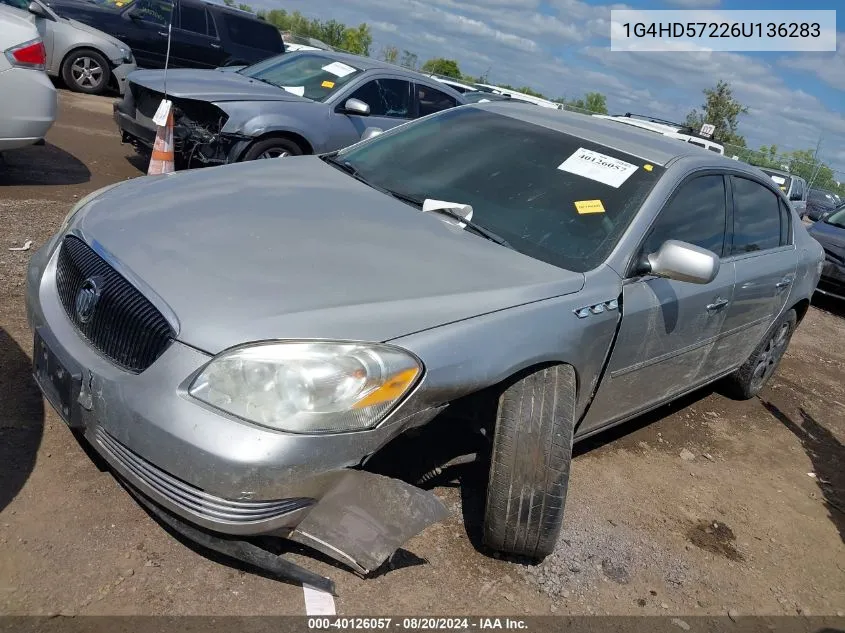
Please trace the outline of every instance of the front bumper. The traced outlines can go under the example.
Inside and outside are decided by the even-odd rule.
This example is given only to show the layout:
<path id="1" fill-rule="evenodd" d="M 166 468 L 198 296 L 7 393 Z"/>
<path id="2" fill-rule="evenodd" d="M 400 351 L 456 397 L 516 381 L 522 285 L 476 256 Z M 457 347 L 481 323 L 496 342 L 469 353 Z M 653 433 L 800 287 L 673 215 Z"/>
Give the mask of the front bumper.
<path id="1" fill-rule="evenodd" d="M 845 300 L 845 266 L 827 259 L 822 270 L 822 274 L 817 287 L 817 292 L 829 296 L 840 299 Z"/>
<path id="2" fill-rule="evenodd" d="M 136 64 L 134 61 L 130 63 L 117 62 L 117 65 L 111 70 L 114 77 L 118 91 L 121 96 L 124 95 L 127 87 L 127 78 L 129 74 L 138 69 Z"/>
<path id="3" fill-rule="evenodd" d="M 413 535 L 445 516 L 445 509 L 435 496 L 402 482 L 354 468 L 409 424 L 422 424 L 439 412 L 431 409 L 383 423 L 379 428 L 364 432 L 317 436 L 288 434 L 252 425 L 210 410 L 187 395 L 188 380 L 211 359 L 209 355 L 176 341 L 147 369 L 137 375 L 121 370 L 93 349 L 70 321 L 58 296 L 55 282 L 58 239 L 53 240 L 32 256 L 27 278 L 27 313 L 32 329 L 78 385 L 78 396 L 64 415 L 129 486 L 188 522 L 222 534 L 285 536 L 323 551 L 360 572 L 371 571 Z M 49 380 L 37 380 L 49 402 L 61 409 Z"/>

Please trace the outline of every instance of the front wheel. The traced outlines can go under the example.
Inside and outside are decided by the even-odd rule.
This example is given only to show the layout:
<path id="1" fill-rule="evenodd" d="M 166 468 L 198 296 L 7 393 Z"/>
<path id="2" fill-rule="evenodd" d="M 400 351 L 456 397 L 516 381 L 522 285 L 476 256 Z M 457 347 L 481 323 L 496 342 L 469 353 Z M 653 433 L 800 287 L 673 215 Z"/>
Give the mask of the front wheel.
<path id="1" fill-rule="evenodd" d="M 763 388 L 777 369 L 786 350 L 797 325 L 797 315 L 794 309 L 791 309 L 773 324 L 749 358 L 738 370 L 726 379 L 726 384 L 731 395 L 739 399 L 749 399 L 755 397 Z"/>
<path id="2" fill-rule="evenodd" d="M 526 375 L 506 389 L 500 396 L 496 416 L 483 530 L 483 542 L 492 549 L 542 560 L 553 551 L 560 533 L 568 486 L 575 420 L 576 376 L 570 365 L 556 365 Z"/>
<path id="3" fill-rule="evenodd" d="M 243 161 L 263 159 L 282 158 L 292 156 L 298 156 L 303 154 L 303 150 L 294 142 L 285 138 L 269 138 L 252 144 L 244 155 Z"/>
<path id="4" fill-rule="evenodd" d="M 99 52 L 88 49 L 82 49 L 69 54 L 63 63 L 61 73 L 65 84 L 73 91 L 89 94 L 102 94 L 108 86 L 111 74 L 110 64 Z"/>

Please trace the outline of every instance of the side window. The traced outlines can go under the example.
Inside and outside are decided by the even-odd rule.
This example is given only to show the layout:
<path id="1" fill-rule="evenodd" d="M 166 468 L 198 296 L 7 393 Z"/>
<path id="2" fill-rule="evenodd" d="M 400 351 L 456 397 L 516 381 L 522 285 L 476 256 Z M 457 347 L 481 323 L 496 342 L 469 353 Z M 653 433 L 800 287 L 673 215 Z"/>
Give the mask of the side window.
<path id="1" fill-rule="evenodd" d="M 180 4 L 180 29 L 204 35 L 207 35 L 206 16 L 206 12 L 205 7 L 186 4 Z"/>
<path id="2" fill-rule="evenodd" d="M 422 84 L 417 84 L 417 95 L 419 106 L 419 115 L 420 117 L 435 113 L 439 111 L 457 106 L 457 101 L 453 98 L 441 91 Z"/>
<path id="3" fill-rule="evenodd" d="M 781 243 L 781 210 L 778 196 L 763 185 L 744 178 L 732 177 L 734 209 L 733 243 L 731 254 L 740 254 L 778 247 Z"/>
<path id="4" fill-rule="evenodd" d="M 795 179 L 795 187 L 794 196 L 799 199 L 803 199 L 804 193 L 804 182 L 800 179 Z"/>
<path id="5" fill-rule="evenodd" d="M 658 249 L 668 239 L 681 240 L 709 250 L 722 257 L 725 238 L 726 216 L 726 190 L 723 176 L 719 175 L 699 176 L 684 184 L 674 195 L 660 213 L 647 238 L 644 248 L 644 253 L 652 253 Z"/>
<path id="6" fill-rule="evenodd" d="M 267 51 L 281 52 L 283 46 L 281 36 L 278 30 L 270 24 L 254 18 L 241 17 L 231 13 L 220 13 L 220 17 L 224 21 L 228 36 L 233 43 Z"/>
<path id="7" fill-rule="evenodd" d="M 150 22 L 159 25 L 168 25 L 171 19 L 172 3 L 168 0 L 136 0 L 134 8 L 132 10 L 132 14 L 143 21 Z"/>
<path id="8" fill-rule="evenodd" d="M 781 216 L 780 221 L 781 223 L 780 242 L 781 247 L 790 243 L 790 230 L 791 224 L 790 220 L 791 216 L 791 209 L 780 199 L 780 208 Z"/>
<path id="9" fill-rule="evenodd" d="M 208 35 L 213 38 L 218 38 L 218 35 L 214 19 L 212 13 L 206 9 L 206 17 L 207 21 Z"/>
<path id="10" fill-rule="evenodd" d="M 356 90 L 350 97 L 358 99 L 369 105 L 371 110 L 371 115 L 401 118 L 407 118 L 411 116 L 410 109 L 410 83 L 402 80 L 388 79 L 381 79 L 371 81 Z"/>

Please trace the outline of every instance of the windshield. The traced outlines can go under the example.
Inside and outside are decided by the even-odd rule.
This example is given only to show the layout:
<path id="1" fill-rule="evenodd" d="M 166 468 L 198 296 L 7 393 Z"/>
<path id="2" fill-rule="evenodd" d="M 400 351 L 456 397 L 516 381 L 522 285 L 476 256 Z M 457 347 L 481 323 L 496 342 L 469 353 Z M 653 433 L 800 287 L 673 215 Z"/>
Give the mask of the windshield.
<path id="1" fill-rule="evenodd" d="M 786 175 L 775 172 L 769 170 L 763 169 L 762 171 L 771 177 L 773 181 L 777 184 L 780 189 L 785 192 L 788 192 L 792 181 L 791 177 Z"/>
<path id="2" fill-rule="evenodd" d="M 548 263 L 581 273 L 594 268 L 604 261 L 665 169 L 633 156 L 558 131 L 471 106 L 461 106 L 394 129 L 367 142 L 342 150 L 337 157 L 374 185 L 418 199 L 433 199 L 472 205 L 473 222 L 503 238 L 518 251 Z"/>
<path id="3" fill-rule="evenodd" d="M 836 212 L 824 220 L 828 224 L 837 226 L 841 228 L 845 228 L 845 206 L 839 208 Z"/>
<path id="4" fill-rule="evenodd" d="M 236 72 L 271 84 L 308 99 L 322 102 L 362 71 L 344 62 L 337 61 L 327 56 L 313 52 L 293 52 L 271 58 Z"/>

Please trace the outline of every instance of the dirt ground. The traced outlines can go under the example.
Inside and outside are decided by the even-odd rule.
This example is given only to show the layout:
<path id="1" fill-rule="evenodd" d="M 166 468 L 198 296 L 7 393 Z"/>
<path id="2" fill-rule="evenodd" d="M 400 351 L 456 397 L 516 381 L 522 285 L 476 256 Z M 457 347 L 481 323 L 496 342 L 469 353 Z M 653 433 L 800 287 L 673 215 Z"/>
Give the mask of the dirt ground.
<path id="1" fill-rule="evenodd" d="M 322 560 L 295 554 L 292 559 L 338 582 L 337 612 L 343 615 L 703 614 L 835 615 L 845 608 L 845 306 L 820 301 L 802 324 L 776 377 L 759 399 L 736 403 L 709 389 L 576 447 L 564 532 L 556 553 L 537 567 L 492 557 L 478 547 L 479 499 L 477 470 L 463 469 L 459 478 L 434 489 L 450 509 L 452 516 L 409 542 L 390 571 L 366 580 Z M 30 240 L 39 247 L 57 227 L 75 200 L 108 183 L 141 175 L 142 166 L 130 147 L 121 145 L 111 116 L 111 100 L 60 92 L 60 115 L 44 146 L 5 153 L 0 162 L 0 578 L 0 614 L 304 614 L 303 590 L 215 561 L 170 536 L 138 506 L 109 473 L 100 470 L 42 398 L 30 378 L 31 337 L 23 305 L 25 267 L 32 251 L 10 251 Z"/>

